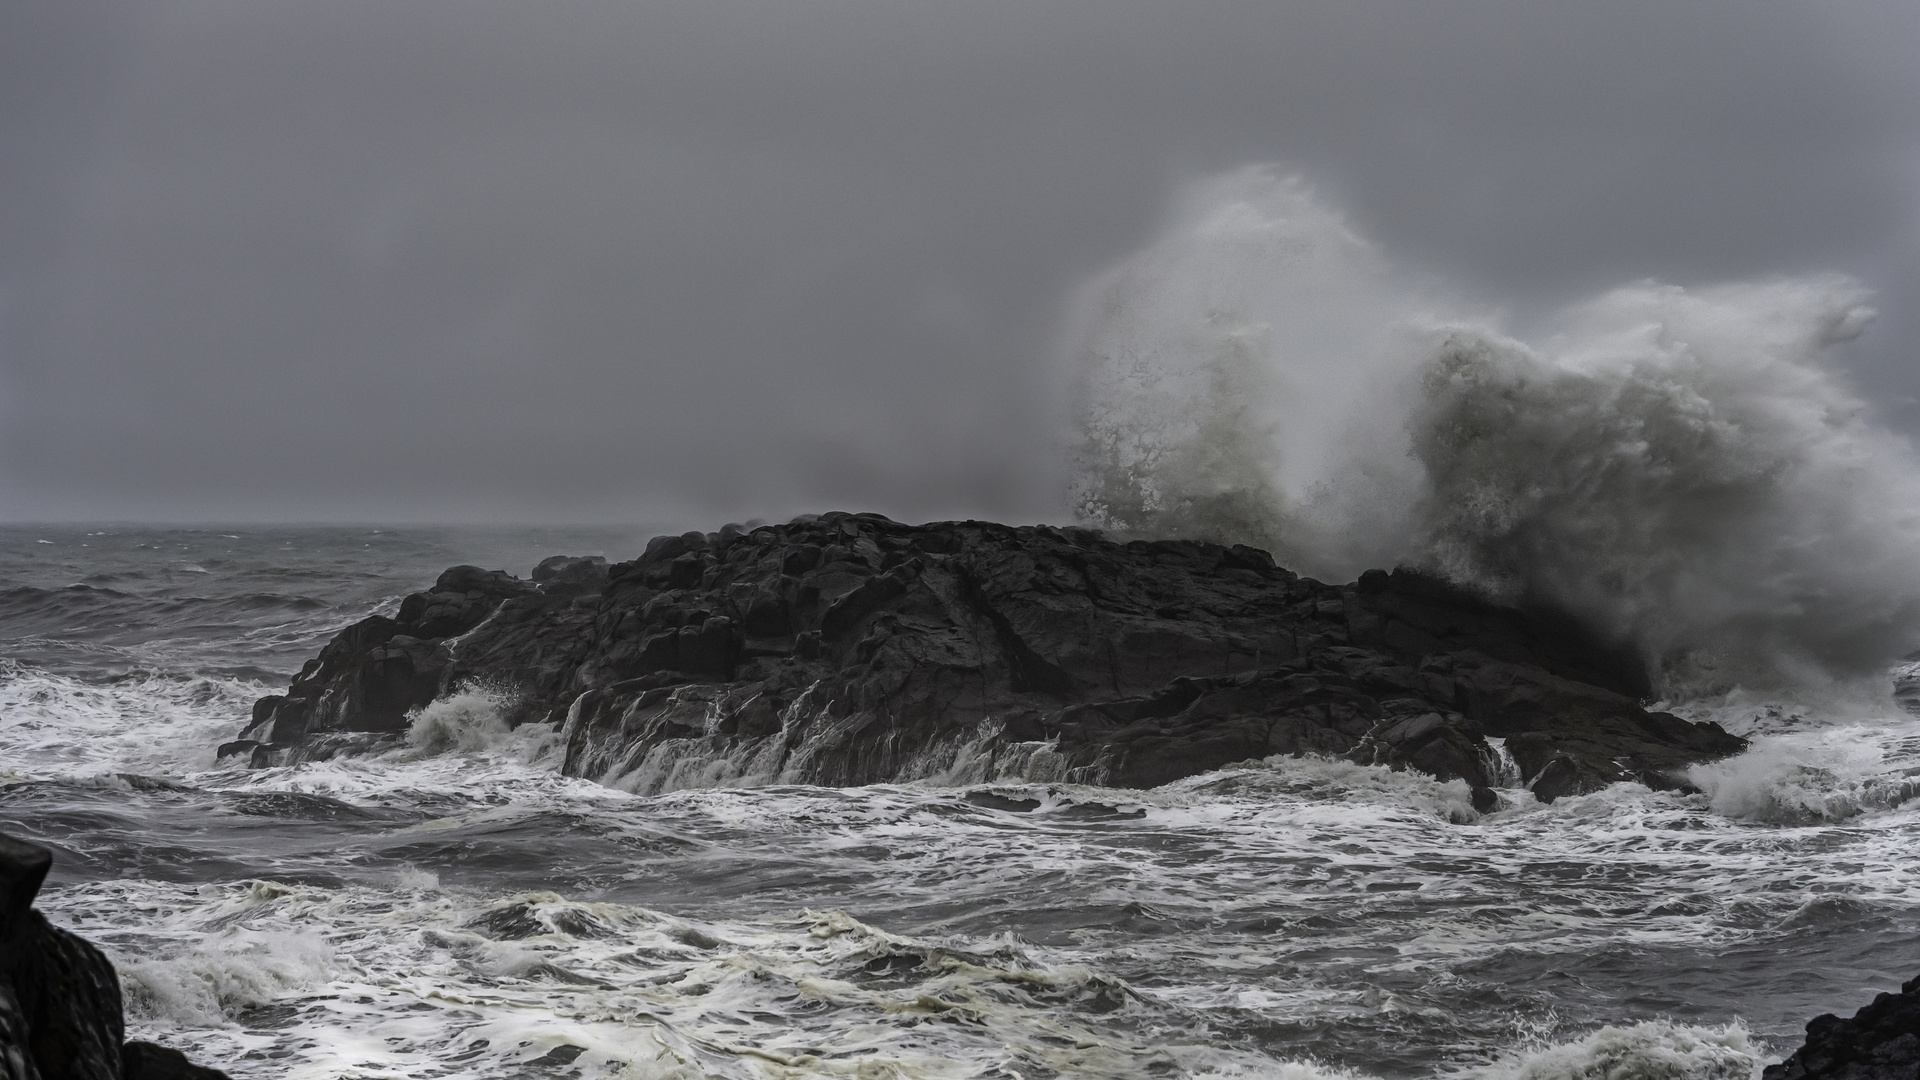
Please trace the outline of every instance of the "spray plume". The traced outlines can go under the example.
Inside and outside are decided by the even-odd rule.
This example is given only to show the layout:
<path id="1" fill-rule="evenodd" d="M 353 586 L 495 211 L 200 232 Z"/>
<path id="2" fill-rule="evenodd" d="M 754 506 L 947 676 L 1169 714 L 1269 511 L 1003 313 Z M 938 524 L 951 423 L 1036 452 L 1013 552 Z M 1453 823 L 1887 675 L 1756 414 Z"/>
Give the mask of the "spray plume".
<path id="1" fill-rule="evenodd" d="M 1859 284 L 1836 275 L 1687 289 L 1650 281 L 1629 284 L 1559 314 L 1556 333 L 1532 345 L 1413 287 L 1301 181 L 1253 167 L 1194 186 L 1160 239 L 1093 281 L 1075 307 L 1071 353 L 1081 398 L 1075 505 L 1083 519 L 1125 534 L 1191 536 L 1263 546 L 1306 573 L 1343 580 L 1375 564 L 1421 567 L 1508 602 L 1551 604 L 1638 648 L 1669 695 L 1838 686 L 1881 673 L 1920 637 L 1920 468 L 1905 440 L 1872 424 L 1858 399 L 1827 365 L 1833 347 L 1859 334 L 1873 315 Z"/>

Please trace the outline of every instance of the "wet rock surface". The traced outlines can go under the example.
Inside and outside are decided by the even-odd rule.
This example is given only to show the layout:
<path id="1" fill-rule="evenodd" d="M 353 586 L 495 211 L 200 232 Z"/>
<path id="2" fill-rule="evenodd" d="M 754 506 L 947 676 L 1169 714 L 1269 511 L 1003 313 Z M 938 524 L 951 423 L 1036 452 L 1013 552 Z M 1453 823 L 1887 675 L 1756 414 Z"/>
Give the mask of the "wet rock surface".
<path id="1" fill-rule="evenodd" d="M 125 1041 L 122 996 L 116 971 L 103 954 L 78 936 L 52 925 L 31 905 L 52 863 L 49 850 L 0 834 L 0 1080 L 224 1080 L 224 1073 L 192 1065 L 181 1053 L 147 1043 Z"/>
<path id="2" fill-rule="evenodd" d="M 1903 984 L 1900 994 L 1882 993 L 1848 1020 L 1828 1013 L 1808 1022 L 1806 1043 L 1785 1061 L 1765 1068 L 1762 1080 L 1912 1080 L 1920 1075 L 1920 977 Z"/>
<path id="3" fill-rule="evenodd" d="M 1187 541 L 1115 542 L 1089 530 L 968 522 L 907 526 L 873 515 L 831 514 L 783 525 L 655 538 L 632 562 L 553 557 L 524 582 L 503 572 L 456 566 L 390 616 L 374 616 L 344 630 L 294 679 L 287 693 L 261 699 L 247 728 L 219 752 L 264 766 L 395 744 L 416 710 L 463 686 L 488 686 L 505 698 L 509 722 L 551 721 L 564 731 L 566 772 L 649 792 L 751 775 L 788 782 L 847 785 L 941 775 L 1053 779 L 1145 787 L 1270 754 L 1322 753 L 1465 780 L 1486 807 L 1501 769 L 1514 768 L 1543 800 L 1590 791 L 1622 779 L 1676 787 L 1686 765 L 1740 751 L 1743 739 L 1641 707 L 1649 689 L 1641 662 L 1556 614 L 1504 608 L 1419 573 L 1370 571 L 1351 585 L 1324 585 L 1277 567 L 1265 551 Z"/>
<path id="4" fill-rule="evenodd" d="M 123 1080 L 230 1080 L 224 1072 L 192 1063 L 181 1051 L 143 1041 L 128 1041 L 122 1046 Z"/>

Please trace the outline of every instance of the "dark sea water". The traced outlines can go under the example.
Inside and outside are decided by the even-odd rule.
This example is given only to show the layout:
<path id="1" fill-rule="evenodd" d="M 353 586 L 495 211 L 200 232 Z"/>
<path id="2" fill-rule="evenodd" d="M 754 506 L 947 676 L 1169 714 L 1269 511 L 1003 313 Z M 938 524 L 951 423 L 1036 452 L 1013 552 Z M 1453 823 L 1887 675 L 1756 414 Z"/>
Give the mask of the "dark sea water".
<path id="1" fill-rule="evenodd" d="M 1485 817 L 1471 811 L 1465 786 L 1332 761 L 1275 759 L 1135 792 L 955 773 L 943 782 L 861 788 L 727 787 L 639 796 L 559 775 L 551 733 L 535 725 L 507 733 L 477 693 L 435 708 L 406 749 L 377 757 L 254 771 L 214 763 L 214 750 L 340 626 L 394 604 L 457 561 L 526 573 L 545 554 L 637 554 L 649 530 L 12 528 L 0 530 L 0 827 L 56 849 L 56 867 L 40 902 L 51 918 L 102 945 L 121 969 L 134 1034 L 178 1047 L 239 1077 L 1078 1077 L 1741 1077 L 1787 1052 L 1812 1014 L 1853 1009 L 1920 971 L 1920 738 L 1920 725 L 1893 706 L 1831 711 L 1723 701 L 1713 715 L 1756 739 L 1746 756 L 1694 771 L 1699 796 L 1627 786 L 1542 807 L 1517 789 Z"/>

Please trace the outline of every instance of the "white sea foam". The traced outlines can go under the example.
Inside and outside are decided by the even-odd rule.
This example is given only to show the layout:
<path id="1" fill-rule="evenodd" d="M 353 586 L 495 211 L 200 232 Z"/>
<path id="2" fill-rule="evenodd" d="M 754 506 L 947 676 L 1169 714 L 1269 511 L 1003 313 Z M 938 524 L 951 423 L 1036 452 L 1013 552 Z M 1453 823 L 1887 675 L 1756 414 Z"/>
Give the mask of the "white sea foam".
<path id="1" fill-rule="evenodd" d="M 1310 1060 L 1283 1039 L 1262 1050 L 1218 1044 L 1209 1031 L 1414 1031 L 1445 1046 L 1462 1039 L 1484 1055 L 1563 1030 L 1549 1012 L 1504 1007 L 1483 1015 L 1460 1011 L 1450 978 L 1537 957 L 1557 967 L 1617 949 L 1708 954 L 1771 940 L 1781 926 L 1818 926 L 1825 904 L 1920 905 L 1920 877 L 1907 860 L 1915 817 L 1900 807 L 1857 816 L 1845 827 L 1780 830 L 1728 819 L 1712 800 L 1622 785 L 1588 796 L 1474 816 L 1459 785 L 1347 762 L 1276 757 L 1143 792 L 1058 783 L 692 790 L 642 798 L 556 775 L 499 750 L 449 751 L 200 776 L 246 793 L 301 792 L 394 807 L 429 791 L 441 817 L 378 826 L 313 869 L 351 872 L 385 850 L 418 860 L 431 845 L 551 828 L 557 867 L 656 836 L 680 838 L 626 869 L 638 883 L 728 868 L 724 895 L 677 895 L 697 916 L 511 888 L 477 890 L 407 863 L 344 886 L 103 881 L 51 889 L 48 909 L 125 960 L 135 1029 L 249 1076 L 412 1075 L 435 1069 L 456 1077 L 698 1075 L 760 1078 L 786 1070 L 947 1080 L 1024 1068 L 1100 1077 L 1201 1076 L 1355 1080 L 1365 1075 Z M 1499 1060 L 1488 1080 L 1645 1075 L 1720 1080 L 1744 1052 L 1736 1030 L 1624 1024 Z M 1042 946 L 998 930 L 902 930 L 797 900 L 838 897 L 924 921 L 993 923 L 1031 909 L 1072 912 L 1073 933 Z M 1919 758 L 1888 729 L 1885 768 Z M 589 875 L 618 881 L 621 862 Z M 465 855 L 435 865 L 458 876 Z"/>
<path id="2" fill-rule="evenodd" d="M 1872 314 L 1857 283 L 1825 276 L 1686 289 L 1649 281 L 1627 285 L 1561 314 L 1558 331 L 1531 345 L 1505 334 L 1498 320 L 1421 294 L 1303 184 L 1266 169 L 1246 169 L 1196 187 L 1162 238 L 1095 281 L 1076 308 L 1073 356 L 1085 391 L 1078 499 L 1086 517 L 1121 530 L 1258 543 L 1306 572 L 1344 580 L 1370 565 L 1422 565 L 1505 598 L 1550 600 L 1642 650 L 1675 694 L 1872 681 L 1920 638 L 1920 469 L 1907 442 L 1875 426 L 1827 361 L 1833 347 L 1859 334 Z"/>
<path id="3" fill-rule="evenodd" d="M 1311 1061 L 1291 1061 L 1253 1060 L 1217 1051 L 1188 1054 L 1189 1076 L 1196 1080 L 1370 1080 L 1370 1074 Z"/>
<path id="4" fill-rule="evenodd" d="M 1920 794 L 1920 733 L 1910 719 L 1887 723 L 1839 725 L 1756 737 L 1750 750 L 1739 756 L 1691 767 L 1688 778 L 1705 792 L 1712 810 L 1728 817 L 1789 824 L 1842 820 L 1902 806 Z"/>
<path id="5" fill-rule="evenodd" d="M 1741 1023 L 1702 1027 L 1658 1021 L 1622 1026 L 1605 1026 L 1575 1041 L 1541 1046 L 1509 1055 L 1491 1065 L 1442 1072 L 1452 1080 L 1752 1080 L 1771 1057 Z M 1369 1074 L 1313 1062 L 1227 1061 L 1199 1065 L 1189 1074 L 1199 1080 L 1366 1080 Z"/>
<path id="6" fill-rule="evenodd" d="M 290 928 L 268 931 L 233 928 L 203 936 L 177 951 L 114 956 L 130 1016 L 137 1021 L 194 1026 L 229 1024 L 249 1010 L 327 983 L 332 973 L 333 949 L 314 931 Z"/>
<path id="7" fill-rule="evenodd" d="M 1718 1027 L 1700 1027 L 1653 1021 L 1621 1027 L 1608 1026 L 1574 1042 L 1532 1051 L 1473 1074 L 1486 1080 L 1750 1080 L 1770 1058 L 1765 1048 L 1754 1043 L 1744 1025 L 1736 1023 Z"/>
<path id="8" fill-rule="evenodd" d="M 1194 809 L 1238 805 L 1245 800 L 1281 800 L 1296 812 L 1312 815 L 1325 811 L 1355 823 L 1413 818 L 1458 824 L 1477 821 L 1483 816 L 1472 808 L 1470 787 L 1462 780 L 1441 781 L 1421 773 L 1314 756 L 1293 757 L 1281 755 L 1179 780 L 1147 793 L 1112 789 L 1056 787 L 1060 790 L 1089 792 L 1086 798 L 1137 803 L 1146 807 Z"/>
<path id="9" fill-rule="evenodd" d="M 269 690 L 255 682 L 202 676 L 184 677 L 138 672 L 108 683 L 89 683 L 0 657 L 0 780 L 97 775 L 125 772 L 176 775 L 212 766 L 215 748 L 239 729 L 254 700 Z"/>
<path id="10" fill-rule="evenodd" d="M 506 742 L 512 737 L 512 732 L 502 715 L 503 700 L 497 692 L 483 688 L 465 688 L 434 701 L 413 713 L 407 735 L 408 744 L 425 754 L 434 754 L 454 750 L 473 752 L 486 750 Z"/>
<path id="11" fill-rule="evenodd" d="M 887 933 L 837 911 L 805 912 L 755 923 L 697 923 L 623 905 L 571 903 L 549 892 L 490 898 L 437 894 L 404 904 L 364 892 L 266 885 L 200 897 L 162 887 L 121 884 L 81 889 L 66 899 L 79 908 L 136 898 L 163 924 L 144 931 L 172 936 L 219 921 L 227 924 L 187 949 L 149 960 L 127 961 L 136 1031 L 167 1033 L 196 1025 L 198 1045 L 230 1060 L 242 1045 L 270 1051 L 283 1075 L 414 1075 L 423 1069 L 464 1077 L 527 1075 L 554 1060 L 594 1077 L 649 1075 L 763 1076 L 768 1065 L 829 1075 L 940 1078 L 978 1075 L 1001 1061 L 1095 1075 L 1147 1077 L 1173 1060 L 1165 1050 L 1085 1027 L 1056 1003 L 1104 994 L 1124 1004 L 1127 988 L 1084 966 L 1047 961 L 1009 940 L 979 950 Z M 284 1018 L 266 1028 L 233 1023 L 268 1000 L 280 1003 Z M 319 948 L 303 926 L 326 925 L 334 944 Z"/>

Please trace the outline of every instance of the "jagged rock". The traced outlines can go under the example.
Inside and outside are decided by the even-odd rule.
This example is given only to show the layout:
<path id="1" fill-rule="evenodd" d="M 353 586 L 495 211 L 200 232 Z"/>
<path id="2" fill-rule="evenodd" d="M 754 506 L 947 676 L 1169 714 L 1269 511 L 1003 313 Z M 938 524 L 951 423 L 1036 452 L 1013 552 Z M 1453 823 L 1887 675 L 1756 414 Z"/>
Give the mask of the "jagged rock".
<path id="1" fill-rule="evenodd" d="M 122 1080 L 230 1080 L 224 1072 L 192 1063 L 183 1053 L 177 1050 L 142 1041 L 127 1041 L 122 1048 L 123 1073 Z"/>
<path id="2" fill-rule="evenodd" d="M 24 925 L 31 911 L 33 902 L 51 867 L 52 855 L 49 850 L 0 834 L 0 950 L 13 939 L 16 929 Z"/>
<path id="3" fill-rule="evenodd" d="M 85 941 L 48 923 L 31 905 L 52 863 L 51 851 L 0 834 L 0 970 L 0 1037 L 8 1040 L 0 1050 L 0 1076 L 49 1080 L 72 1077 L 76 1080 L 119 1080 L 122 1071 L 120 1049 L 125 1035 L 118 977 L 105 957 Z"/>
<path id="4" fill-rule="evenodd" d="M 604 587 L 608 574 L 608 564 L 604 557 L 597 556 L 585 557 L 553 556 L 544 560 L 534 568 L 530 576 L 533 583 L 549 594 L 565 591 L 576 593 L 597 592 Z"/>
<path id="5" fill-rule="evenodd" d="M 1900 994 L 1882 993 L 1848 1020 L 1827 1013 L 1808 1022 L 1806 1043 L 1783 1062 L 1765 1068 L 1762 1080 L 1911 1080 L 1920 1074 L 1920 977 L 1903 984 Z"/>
<path id="6" fill-rule="evenodd" d="M 49 850 L 0 834 L 0 1080 L 224 1080 L 224 1074 L 190 1065 L 182 1055 L 145 1043 L 125 1043 L 122 996 L 116 972 L 103 954 L 78 936 L 52 925 L 31 905 L 53 861 Z"/>
<path id="7" fill-rule="evenodd" d="M 508 694 L 513 724 L 538 719 L 563 725 L 567 772 L 648 791 L 751 774 L 794 782 L 854 784 L 941 774 L 964 756 L 976 771 L 1146 787 L 1271 754 L 1328 754 L 1466 780 L 1482 809 L 1493 806 L 1490 737 L 1503 737 L 1523 776 L 1545 800 L 1630 778 L 1671 788 L 1686 765 L 1739 751 L 1745 742 L 1719 729 L 1644 710 L 1646 670 L 1631 652 L 1602 644 L 1565 616 L 1504 608 L 1420 573 L 1370 571 L 1348 587 L 1299 578 L 1258 550 L 1185 541 L 1116 542 L 1084 529 L 963 522 L 909 527 L 875 515 L 830 514 L 778 526 L 657 537 L 630 563 L 554 557 L 528 580 L 457 566 L 389 618 L 376 616 L 345 630 L 278 695 L 262 699 L 242 736 L 222 749 L 259 764 L 379 746 L 405 730 L 409 712 L 464 684 L 483 683 Z"/>
<path id="8" fill-rule="evenodd" d="M 124 1026 L 121 994 L 116 973 L 104 955 L 84 940 L 49 923 L 38 911 L 30 911 L 10 932 L 4 975 L 27 1032 L 26 1051 L 42 1078 L 71 1077 L 77 1080 L 119 1080 Z"/>

